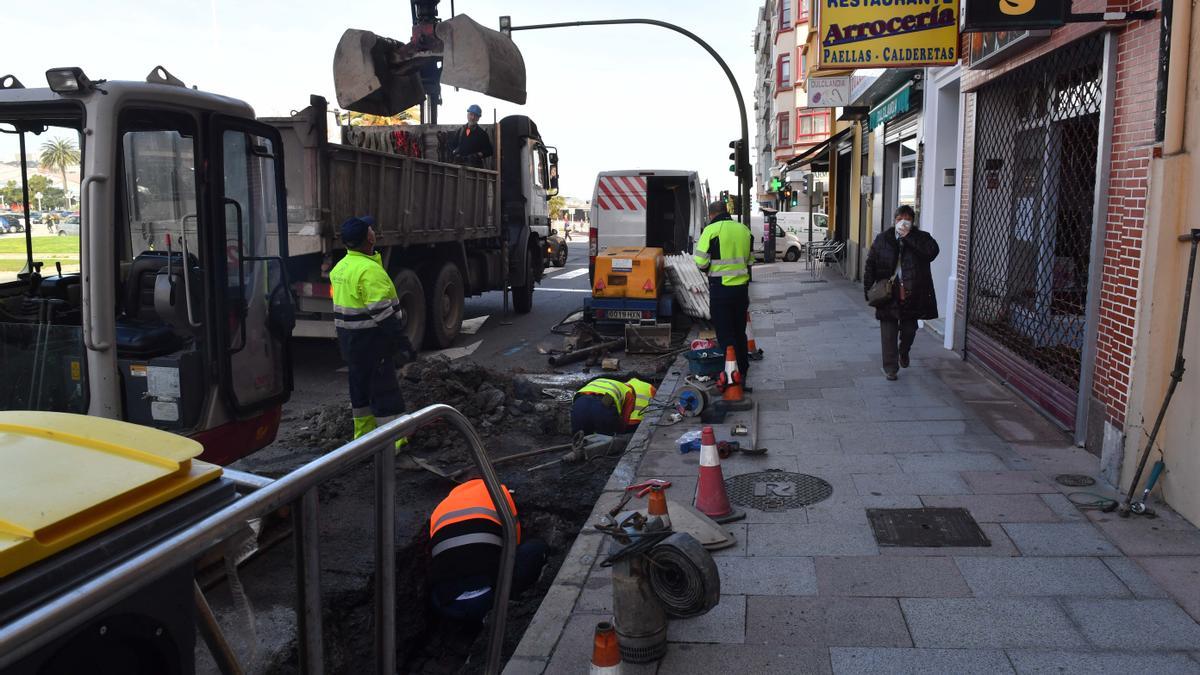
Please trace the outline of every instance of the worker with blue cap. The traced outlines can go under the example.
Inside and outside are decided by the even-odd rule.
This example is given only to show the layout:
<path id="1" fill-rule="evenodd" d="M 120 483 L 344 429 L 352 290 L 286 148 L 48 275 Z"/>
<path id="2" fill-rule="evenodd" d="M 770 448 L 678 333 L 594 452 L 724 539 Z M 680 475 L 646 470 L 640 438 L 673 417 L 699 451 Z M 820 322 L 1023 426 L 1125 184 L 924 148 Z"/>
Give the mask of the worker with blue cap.
<path id="1" fill-rule="evenodd" d="M 398 417 L 405 409 L 396 372 L 395 358 L 400 357 L 406 362 L 415 359 L 416 355 L 404 329 L 406 320 L 393 282 L 383 265 L 380 254 L 375 251 L 376 236 L 372 216 L 350 217 L 341 225 L 341 238 L 348 251 L 330 272 L 335 325 L 341 352 L 348 365 L 349 388 L 355 439 Z M 406 438 L 396 442 L 397 449 L 403 446 Z"/>
<path id="2" fill-rule="evenodd" d="M 467 113 L 468 123 L 460 128 L 450 140 L 450 148 L 453 161 L 477 168 L 484 168 L 484 160 L 493 155 L 493 147 L 488 133 L 478 125 L 482 112 L 480 106 L 472 104 L 468 109 Z"/>

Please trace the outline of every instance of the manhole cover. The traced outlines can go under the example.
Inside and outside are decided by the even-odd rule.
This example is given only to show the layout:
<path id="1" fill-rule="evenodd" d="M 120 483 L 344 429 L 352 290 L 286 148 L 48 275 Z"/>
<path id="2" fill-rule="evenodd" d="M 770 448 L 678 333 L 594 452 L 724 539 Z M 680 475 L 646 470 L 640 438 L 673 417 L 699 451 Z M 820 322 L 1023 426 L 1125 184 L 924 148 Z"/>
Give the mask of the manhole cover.
<path id="1" fill-rule="evenodd" d="M 728 497 L 733 503 L 763 511 L 779 511 L 792 509 L 819 502 L 829 497 L 833 490 L 832 486 L 822 479 L 814 476 L 777 470 L 765 471 L 735 476 L 724 481 Z"/>
<path id="2" fill-rule="evenodd" d="M 1089 476 L 1078 474 L 1061 474 L 1055 476 L 1054 480 L 1059 484 L 1070 487 L 1085 487 L 1095 485 L 1095 479 Z"/>
<path id="3" fill-rule="evenodd" d="M 992 544 L 965 508 L 917 508 L 913 509 L 866 509 L 877 543 L 881 546 L 930 547 L 988 547 Z"/>

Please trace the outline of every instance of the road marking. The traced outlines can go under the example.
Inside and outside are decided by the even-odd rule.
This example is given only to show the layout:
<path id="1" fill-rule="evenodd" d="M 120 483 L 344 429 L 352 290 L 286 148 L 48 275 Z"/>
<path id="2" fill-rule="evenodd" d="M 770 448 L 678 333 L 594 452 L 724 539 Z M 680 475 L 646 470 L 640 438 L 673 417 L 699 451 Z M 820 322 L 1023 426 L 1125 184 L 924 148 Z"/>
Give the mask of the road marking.
<path id="1" fill-rule="evenodd" d="M 588 273 L 588 269 L 585 267 L 560 273 L 552 277 L 547 277 L 556 280 L 565 280 L 579 277 Z"/>
<path id="2" fill-rule="evenodd" d="M 592 293 L 591 289 L 579 289 L 559 288 L 555 288 L 540 286 L 534 290 L 543 291 L 563 292 L 574 293 Z"/>

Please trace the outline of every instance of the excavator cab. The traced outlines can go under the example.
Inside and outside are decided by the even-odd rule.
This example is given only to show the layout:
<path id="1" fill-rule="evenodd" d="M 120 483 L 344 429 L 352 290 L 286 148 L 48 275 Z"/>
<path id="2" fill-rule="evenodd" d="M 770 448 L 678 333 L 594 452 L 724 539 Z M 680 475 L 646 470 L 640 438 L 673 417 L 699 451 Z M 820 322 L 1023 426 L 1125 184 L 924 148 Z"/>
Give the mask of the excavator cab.
<path id="1" fill-rule="evenodd" d="M 92 82 L 77 68 L 47 72 L 48 88 L 26 89 L 12 78 L 0 81 L 0 153 L 21 155 L 22 191 L 34 186 L 35 192 L 15 205 L 26 232 L 0 240 L 0 256 L 13 258 L 0 272 L 0 408 L 84 413 L 128 421 L 190 436 L 205 445 L 204 459 L 225 464 L 272 442 L 292 383 L 288 343 L 294 318 L 285 268 L 287 232 L 281 142 L 275 129 L 254 121 L 252 109 L 237 101 L 189 89 L 160 67 L 143 82 Z M 46 148 L 73 148 L 75 161 L 63 160 L 64 190 L 30 168 L 47 160 Z M 31 212 L 49 198 L 78 207 L 78 229 L 49 225 L 44 202 L 39 223 Z"/>

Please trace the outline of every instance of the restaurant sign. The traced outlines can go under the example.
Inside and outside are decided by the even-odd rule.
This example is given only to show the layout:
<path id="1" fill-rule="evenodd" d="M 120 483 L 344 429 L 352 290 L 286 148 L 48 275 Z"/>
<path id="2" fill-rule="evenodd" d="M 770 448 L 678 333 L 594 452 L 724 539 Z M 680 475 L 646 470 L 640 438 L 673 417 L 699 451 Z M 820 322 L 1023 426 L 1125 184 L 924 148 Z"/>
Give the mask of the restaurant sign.
<path id="1" fill-rule="evenodd" d="M 820 0 L 822 28 L 819 68 L 828 70 L 851 68 L 888 68 L 954 65 L 959 59 L 959 0 Z"/>

